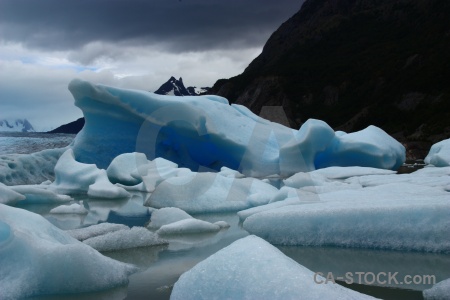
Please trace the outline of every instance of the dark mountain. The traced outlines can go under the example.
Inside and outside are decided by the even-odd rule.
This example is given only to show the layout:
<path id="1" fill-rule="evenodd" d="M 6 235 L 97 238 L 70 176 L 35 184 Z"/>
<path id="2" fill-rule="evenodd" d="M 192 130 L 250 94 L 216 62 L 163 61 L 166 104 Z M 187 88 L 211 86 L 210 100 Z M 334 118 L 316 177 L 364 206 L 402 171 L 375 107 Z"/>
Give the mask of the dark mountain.
<path id="1" fill-rule="evenodd" d="M 450 137 L 450 0 L 307 0 L 299 11 L 287 21 L 269 38 L 262 52 L 247 68 L 242 74 L 227 80 L 223 79 L 216 82 L 210 93 L 227 97 L 232 102 L 245 105 L 258 115 L 263 106 L 283 106 L 291 126 L 296 128 L 309 118 L 322 119 L 336 129 L 347 131 L 356 131 L 372 124 L 380 127 L 407 145 L 412 156 L 424 156 L 431 143 Z"/>
<path id="2" fill-rule="evenodd" d="M 85 122 L 84 118 L 79 118 L 77 120 L 61 126 L 51 131 L 48 132 L 50 133 L 62 133 L 77 134 L 83 127 Z"/>
<path id="3" fill-rule="evenodd" d="M 193 87 L 191 86 L 186 88 L 183 83 L 182 77 L 178 80 L 172 76 L 172 77 L 157 90 L 154 93 L 162 95 L 188 96 L 195 96 L 206 93 L 210 88 L 205 87 L 201 88 Z"/>
<path id="4" fill-rule="evenodd" d="M 12 120 L 2 119 L 4 120 L 0 120 L 0 132 L 35 132 L 35 130 L 31 124 L 27 119 L 18 119 Z"/>

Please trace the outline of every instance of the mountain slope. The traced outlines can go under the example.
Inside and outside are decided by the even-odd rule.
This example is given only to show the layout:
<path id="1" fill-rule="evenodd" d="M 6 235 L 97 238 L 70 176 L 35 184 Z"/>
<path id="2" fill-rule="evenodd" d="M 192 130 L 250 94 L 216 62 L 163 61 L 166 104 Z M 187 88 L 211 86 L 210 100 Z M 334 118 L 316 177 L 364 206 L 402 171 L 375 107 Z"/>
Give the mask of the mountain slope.
<path id="1" fill-rule="evenodd" d="M 225 80 L 218 80 L 210 92 L 226 97 L 232 102 L 245 105 L 258 114 L 264 105 L 282 105 L 292 126 L 297 127 L 309 118 L 317 118 L 327 121 L 333 128 L 348 131 L 359 130 L 371 124 L 378 126 L 402 141 L 417 141 L 427 144 L 450 136 L 450 59 L 450 2 L 442 0 L 398 0 L 386 1 L 364 0 L 308 0 L 296 14 L 283 24 L 268 40 L 260 56 L 255 59 L 241 75 Z"/>
<path id="2" fill-rule="evenodd" d="M 154 93 L 162 95 L 188 96 L 194 96 L 199 95 L 208 91 L 210 89 L 208 88 L 199 88 L 190 86 L 186 88 L 181 77 L 178 81 L 173 75 L 167 82 L 166 82 L 157 90 Z"/>
<path id="3" fill-rule="evenodd" d="M 3 119 L 5 120 L 0 120 L 0 132 L 35 132 L 35 130 L 31 124 L 27 119 L 23 119 L 9 120 Z"/>
<path id="4" fill-rule="evenodd" d="M 52 130 L 48 132 L 50 133 L 60 133 L 77 134 L 83 128 L 85 121 L 85 119 L 84 118 L 80 118 L 75 121 L 71 122 L 67 124 L 62 125 Z"/>

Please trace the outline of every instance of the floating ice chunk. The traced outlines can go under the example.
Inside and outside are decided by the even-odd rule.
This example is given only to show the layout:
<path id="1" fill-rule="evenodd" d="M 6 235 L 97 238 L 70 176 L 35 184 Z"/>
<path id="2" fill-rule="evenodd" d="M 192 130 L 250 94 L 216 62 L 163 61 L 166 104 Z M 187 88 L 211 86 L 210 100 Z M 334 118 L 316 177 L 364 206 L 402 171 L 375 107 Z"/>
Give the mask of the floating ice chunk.
<path id="1" fill-rule="evenodd" d="M 257 179 L 249 178 L 230 178 L 218 175 L 215 173 L 193 173 L 185 176 L 172 177 L 160 183 L 144 205 L 158 208 L 165 207 L 177 207 L 189 213 L 200 213 L 215 212 L 236 211 L 263 204 L 268 203 L 272 197 L 278 190 L 274 187 Z"/>
<path id="2" fill-rule="evenodd" d="M 189 218 L 161 226 L 162 227 L 155 232 L 160 236 L 177 235 L 193 234 L 206 233 L 211 233 L 220 231 L 221 227 L 218 225 L 210 223 L 205 221 L 192 218 Z"/>
<path id="3" fill-rule="evenodd" d="M 25 298 L 31 296 L 56 294 L 89 292 L 108 289 L 128 283 L 128 275 L 138 270 L 133 266 L 118 262 L 102 255 L 93 249 L 71 237 L 70 235 L 54 226 L 41 216 L 24 210 L 7 206 L 0 204 L 0 299 L 12 299 Z"/>
<path id="4" fill-rule="evenodd" d="M 229 228 L 230 226 L 230 224 L 224 221 L 218 221 L 212 224 L 219 226 L 221 229 L 225 228 Z"/>
<path id="5" fill-rule="evenodd" d="M 319 186 L 323 185 L 328 181 L 327 178 L 319 174 L 307 173 L 299 172 L 284 180 L 283 181 L 284 185 L 290 187 L 292 187 L 298 189 L 302 187 L 311 186 Z"/>
<path id="6" fill-rule="evenodd" d="M 67 148 L 60 148 L 56 149 L 51 149 L 45 150 L 31 154 L 9 154 L 0 156 L 0 182 L 9 185 L 38 184 L 46 180 L 53 180 L 54 176 L 54 168 L 57 161 L 62 154 Z"/>
<path id="7" fill-rule="evenodd" d="M 450 299 L 450 279 L 446 279 L 446 280 L 440 282 L 436 284 L 431 288 L 423 291 L 423 295 L 425 300 L 446 300 Z"/>
<path id="8" fill-rule="evenodd" d="M 226 167 L 222 167 L 220 170 L 219 174 L 226 177 L 238 178 L 242 178 L 245 177 L 244 175 L 237 171 Z"/>
<path id="9" fill-rule="evenodd" d="M 100 170 L 94 183 L 89 186 L 87 194 L 91 197 L 96 198 L 109 198 L 107 199 L 124 198 L 131 196 L 126 190 L 118 186 L 113 185 L 109 180 L 106 174 L 106 170 Z"/>
<path id="10" fill-rule="evenodd" d="M 140 247 L 146 247 L 151 246 L 164 245 L 168 244 L 168 242 L 159 238 L 156 234 L 151 232 L 147 229 L 143 227 L 134 227 L 130 229 L 124 229 L 107 233 L 103 235 L 92 237 L 85 240 L 82 242 L 88 245 L 99 251 L 112 251 L 128 249 Z"/>
<path id="11" fill-rule="evenodd" d="M 264 211 L 268 211 L 277 208 L 292 205 L 297 205 L 303 203 L 296 197 L 294 198 L 289 198 L 282 201 L 279 201 L 260 206 L 254 207 L 244 210 L 240 211 L 237 213 L 241 221 L 243 221 L 250 216 L 254 214 L 259 213 Z"/>
<path id="12" fill-rule="evenodd" d="M 80 204 L 76 203 L 74 203 L 70 205 L 62 205 L 54 208 L 50 210 L 50 213 L 55 214 L 88 214 L 88 210 L 83 206 L 83 201 L 81 201 Z"/>
<path id="13" fill-rule="evenodd" d="M 279 174 L 286 176 L 302 171 L 310 171 L 315 170 L 314 160 L 318 153 L 325 150 L 335 136 L 335 133 L 329 125 L 322 121 L 313 119 L 308 119 L 289 142 L 280 147 L 280 170 Z"/>
<path id="14" fill-rule="evenodd" d="M 88 227 L 76 229 L 69 230 L 65 231 L 74 238 L 80 241 L 82 241 L 92 237 L 94 237 L 106 234 L 110 232 L 129 229 L 126 225 L 120 224 L 106 223 L 102 223 L 100 224 L 92 225 Z"/>
<path id="15" fill-rule="evenodd" d="M 392 183 L 408 183 L 421 186 L 439 187 L 441 188 L 446 186 L 450 184 L 450 167 L 440 168 L 432 167 L 428 167 L 409 174 L 402 174 L 380 175 L 372 175 L 356 176 L 347 179 L 343 181 L 347 183 L 359 184 L 363 186 L 375 186 L 387 184 Z"/>
<path id="16" fill-rule="evenodd" d="M 319 195 L 320 201 L 272 209 L 251 215 L 243 223 L 244 229 L 265 239 L 274 244 L 293 245 L 310 245 L 319 246 L 330 245 L 337 246 L 439 252 L 450 253 L 450 241 L 448 237 L 450 207 L 449 194 L 441 189 L 409 184 L 388 184 L 380 186 L 326 193 Z"/>
<path id="17" fill-rule="evenodd" d="M 316 170 L 308 173 L 312 175 L 320 175 L 325 177 L 329 179 L 345 179 L 350 177 L 368 175 L 383 175 L 396 174 L 396 171 L 375 168 L 365 167 L 354 166 L 352 167 L 329 167 L 321 169 Z"/>
<path id="18" fill-rule="evenodd" d="M 143 181 L 138 178 L 134 177 L 131 174 L 136 171 L 138 167 L 147 164 L 148 162 L 146 155 L 142 153 L 135 153 L 128 153 L 122 154 L 114 158 L 111 163 L 107 169 L 107 173 L 109 180 L 113 183 L 120 183 L 126 185 L 136 185 Z"/>
<path id="19" fill-rule="evenodd" d="M 365 129 L 360 131 L 335 137 L 326 150 L 316 155 L 314 162 L 316 168 L 322 168 L 334 166 L 358 166 L 396 170 L 402 165 L 405 160 L 405 150 L 404 146 L 379 128 L 374 126 L 370 126 Z"/>
<path id="20" fill-rule="evenodd" d="M 5 186 L 4 184 L 0 183 L 0 204 L 13 205 L 17 203 L 17 202 L 25 199 L 25 196 L 17 192 L 16 192 L 9 187 Z"/>
<path id="21" fill-rule="evenodd" d="M 25 199 L 23 203 L 43 204 L 46 203 L 55 203 L 68 202 L 74 200 L 70 196 L 57 194 L 51 190 L 49 190 L 47 185 L 20 185 L 16 186 L 11 186 L 11 189 L 25 196 Z"/>
<path id="22" fill-rule="evenodd" d="M 258 237 L 250 236 L 239 240 L 209 257 L 182 275 L 175 284 L 171 296 L 172 300 L 183 299 L 373 299 L 373 298 L 348 289 L 336 284 L 317 284 L 314 280 L 314 273 L 286 256 L 276 248 Z M 318 277 L 315 279 L 325 281 L 325 278 Z"/>
<path id="23" fill-rule="evenodd" d="M 87 193 L 89 196 L 99 198 L 121 198 L 130 196 L 127 191 L 122 188 L 114 185 L 109 181 L 105 170 L 101 170 L 92 164 L 85 164 L 77 162 L 74 157 L 72 149 L 68 149 L 59 159 L 55 167 L 55 181 L 49 187 L 61 193 L 67 194 L 76 193 Z"/>
<path id="24" fill-rule="evenodd" d="M 182 220 L 187 219 L 192 219 L 193 217 L 184 211 L 178 208 L 174 207 L 166 207 L 164 208 L 158 209 L 153 211 L 151 217 L 151 221 L 148 227 L 148 228 L 153 229 L 158 229 L 162 226 Z"/>
<path id="25" fill-rule="evenodd" d="M 443 167 L 450 166 L 450 139 L 446 139 L 433 145 L 432 146 L 429 152 L 424 161 L 428 164 L 431 164 L 437 167 Z"/>

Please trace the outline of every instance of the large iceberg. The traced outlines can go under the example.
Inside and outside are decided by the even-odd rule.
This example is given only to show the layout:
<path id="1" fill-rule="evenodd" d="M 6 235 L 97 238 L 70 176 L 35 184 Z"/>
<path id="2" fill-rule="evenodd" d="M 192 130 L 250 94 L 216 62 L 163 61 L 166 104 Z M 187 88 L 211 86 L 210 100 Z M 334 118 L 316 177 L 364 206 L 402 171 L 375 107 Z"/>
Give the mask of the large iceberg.
<path id="1" fill-rule="evenodd" d="M 185 97 L 165 96 L 142 91 L 120 89 L 78 80 L 73 80 L 68 86 L 75 99 L 75 105 L 82 109 L 86 122 L 84 127 L 71 146 L 78 161 L 85 163 L 94 163 L 101 168 L 106 168 L 114 158 L 123 153 L 141 152 L 146 154 L 148 158 L 162 157 L 192 170 L 219 170 L 224 166 L 240 172 L 247 176 L 265 176 L 273 174 L 290 175 L 300 171 L 310 171 L 319 166 L 344 165 L 357 165 L 392 169 L 399 168 L 405 157 L 405 148 L 381 130 L 372 126 L 362 132 L 343 136 L 336 136 L 335 132 L 323 121 L 310 119 L 297 131 L 259 117 L 241 105 L 230 105 L 226 99 L 216 96 Z M 317 158 L 319 151 L 321 156 Z"/>
<path id="2" fill-rule="evenodd" d="M 239 240 L 209 257 L 182 275 L 175 284 L 170 299 L 256 299 L 374 299 L 374 298 L 331 283 L 324 284 L 325 278 L 316 275 L 310 270 L 300 265 L 286 256 L 276 248 L 260 238 L 254 236 L 250 236 Z"/>
<path id="3" fill-rule="evenodd" d="M 138 270 L 134 267 L 103 256 L 97 251 L 73 238 L 68 234 L 54 226 L 41 216 L 24 210 L 0 204 L 0 299 L 15 299 L 38 295 L 74 293 L 102 290 L 122 285 L 127 284 L 129 275 Z"/>

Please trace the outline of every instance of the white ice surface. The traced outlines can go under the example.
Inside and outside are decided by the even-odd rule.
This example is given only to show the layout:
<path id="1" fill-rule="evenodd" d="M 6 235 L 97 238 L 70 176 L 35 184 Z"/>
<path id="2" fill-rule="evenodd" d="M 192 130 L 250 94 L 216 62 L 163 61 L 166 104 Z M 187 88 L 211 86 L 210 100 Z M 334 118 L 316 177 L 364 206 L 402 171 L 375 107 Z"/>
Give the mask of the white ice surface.
<path id="1" fill-rule="evenodd" d="M 348 289 L 336 284 L 318 284 L 314 282 L 314 273 L 286 256 L 276 248 L 260 238 L 254 236 L 250 236 L 239 240 L 220 250 L 183 274 L 174 285 L 171 296 L 171 300 L 184 299 L 301 299 L 373 299 L 373 298 Z M 317 280 L 326 280 L 321 277 L 317 277 Z"/>
<path id="2" fill-rule="evenodd" d="M 88 211 L 83 205 L 81 200 L 81 204 L 75 203 L 68 205 L 62 205 L 54 208 L 50 210 L 50 213 L 53 214 L 88 214 Z"/>
<path id="3" fill-rule="evenodd" d="M 87 292 L 108 289 L 128 283 L 128 275 L 138 270 L 132 266 L 121 263 L 106 257 L 90 247 L 78 241 L 65 232 L 57 228 L 41 216 L 22 209 L 10 207 L 0 203 L 0 300 L 24 298 L 29 296 Z"/>
<path id="4" fill-rule="evenodd" d="M 77 229 L 67 230 L 66 232 L 74 238 L 80 241 L 82 241 L 92 237 L 94 237 L 106 234 L 110 232 L 112 232 L 120 230 L 129 229 L 128 226 L 122 224 L 104 223 L 100 223 L 102 224 L 90 225 L 92 226 Z"/>
<path id="5" fill-rule="evenodd" d="M 19 201 L 25 200 L 25 196 L 21 194 L 16 192 L 9 187 L 1 183 L 0 184 L 0 204 L 13 205 L 17 203 Z"/>
<path id="6" fill-rule="evenodd" d="M 155 190 L 145 203 L 145 205 L 158 208 L 167 207 L 177 207 L 189 213 L 198 213 L 217 212 L 236 211 L 259 205 L 265 204 L 269 202 L 272 196 L 279 192 L 276 188 L 258 179 L 248 178 L 231 178 L 208 172 L 200 173 L 192 172 L 187 175 L 169 178 L 159 184 Z"/>
<path id="7" fill-rule="evenodd" d="M 149 223 L 148 228 L 153 229 L 158 229 L 162 226 L 182 220 L 187 219 L 192 219 L 193 217 L 184 211 L 178 208 L 174 207 L 166 207 L 152 211 L 150 225 Z"/>
<path id="8" fill-rule="evenodd" d="M 15 191 L 25 196 L 23 203 L 31 204 L 30 203 L 36 204 L 55 203 L 61 203 L 68 202 L 73 200 L 70 196 L 64 195 L 59 194 L 48 188 L 48 185 L 19 185 L 15 186 L 11 186 L 10 188 Z"/>
<path id="9" fill-rule="evenodd" d="M 423 295 L 425 300 L 446 300 L 450 299 L 450 279 L 446 279 L 446 280 L 439 282 L 436 284 L 431 288 L 423 291 Z"/>
<path id="10" fill-rule="evenodd" d="M 143 247 L 162 245 L 169 244 L 164 240 L 159 238 L 156 234 L 151 232 L 147 229 L 143 227 L 135 227 L 131 228 L 123 229 L 117 231 L 109 232 L 105 234 L 89 238 L 82 242 L 90 246 L 99 251 L 112 251 Z"/>
<path id="11" fill-rule="evenodd" d="M 409 250 L 450 253 L 450 241 L 448 237 L 448 230 L 450 226 L 450 200 L 449 193 L 439 188 L 422 186 L 405 183 L 392 183 L 384 185 L 353 190 L 344 190 L 326 193 L 318 195 L 317 202 L 312 202 L 286 206 L 267 210 L 249 216 L 243 223 L 244 229 L 265 239 L 274 244 L 293 245 L 332 246 L 355 247 L 401 250 Z"/>
<path id="12" fill-rule="evenodd" d="M 38 184 L 49 179 L 53 181 L 54 175 L 54 167 L 59 158 L 67 148 L 58 148 L 56 149 L 51 149 L 45 150 L 31 154 L 12 154 L 0 155 L 0 182 L 9 185 Z"/>
<path id="13" fill-rule="evenodd" d="M 129 193 L 122 188 L 114 185 L 109 181 L 105 170 L 98 169 L 95 165 L 77 162 L 74 157 L 72 149 L 68 149 L 59 159 L 55 167 L 55 181 L 48 187 L 60 193 L 67 194 L 87 193 L 89 196 L 97 198 L 119 198 L 128 197 Z"/>
<path id="14" fill-rule="evenodd" d="M 144 153 L 125 153 L 118 156 L 114 158 L 110 164 L 107 169 L 107 173 L 109 180 L 113 183 L 120 183 L 124 185 L 137 185 L 143 181 L 139 178 L 133 177 L 131 174 L 136 171 L 138 167 L 149 163 Z"/>
<path id="15" fill-rule="evenodd" d="M 450 139 L 446 139 L 446 140 L 441 141 L 433 145 L 432 146 L 427 156 L 424 161 L 428 164 L 431 164 L 437 167 L 443 167 L 450 166 Z"/>
<path id="16" fill-rule="evenodd" d="M 156 232 L 159 236 L 178 235 L 196 234 L 207 233 L 212 233 L 220 231 L 221 227 L 218 225 L 210 223 L 205 221 L 192 218 L 193 219 L 189 218 L 171 223 L 166 225 L 161 226 Z"/>

